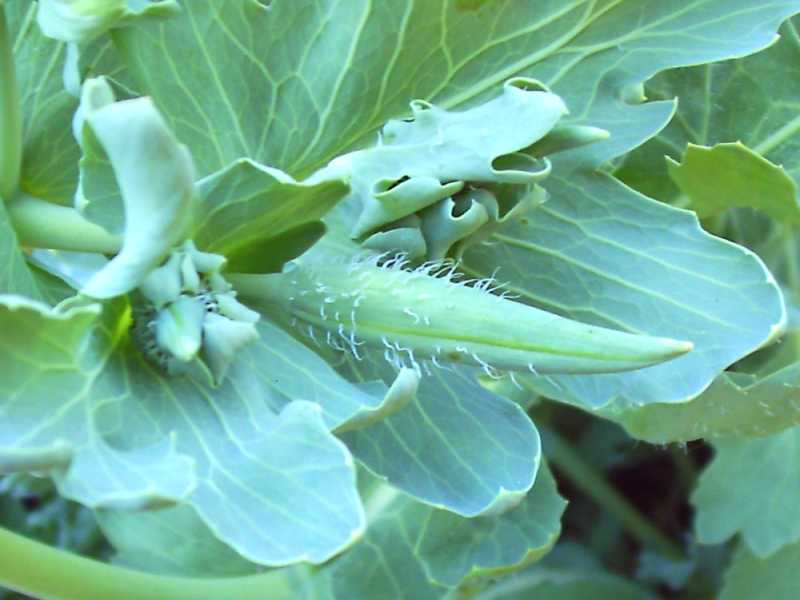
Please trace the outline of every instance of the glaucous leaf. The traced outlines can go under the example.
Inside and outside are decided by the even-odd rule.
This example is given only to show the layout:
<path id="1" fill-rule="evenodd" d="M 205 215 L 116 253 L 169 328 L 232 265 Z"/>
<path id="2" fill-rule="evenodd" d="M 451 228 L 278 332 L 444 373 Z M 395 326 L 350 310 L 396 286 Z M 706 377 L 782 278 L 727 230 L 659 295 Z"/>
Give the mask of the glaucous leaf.
<path id="1" fill-rule="evenodd" d="M 698 485 L 692 496 L 692 503 L 696 509 L 695 530 L 700 542 L 707 544 L 721 543 L 739 532 L 744 543 L 758 556 L 767 557 L 784 546 L 800 540 L 800 507 L 797 501 L 800 492 L 800 428 L 796 427 L 773 435 L 759 438 L 718 440 L 714 443 L 715 457 L 699 478 Z"/>
<path id="2" fill-rule="evenodd" d="M 368 427 L 344 434 L 342 438 L 358 460 L 372 472 L 420 501 L 467 517 L 497 514 L 517 504 L 533 486 L 540 460 L 540 440 L 534 425 L 518 405 L 481 387 L 474 378 L 474 371 L 463 367 L 444 370 L 436 369 L 421 378 L 414 402 L 395 414 Z M 370 379 L 383 373 L 393 378 L 394 369 L 378 355 L 360 362 L 350 361 L 348 369 L 355 379 Z"/>
<path id="3" fill-rule="evenodd" d="M 212 389 L 206 373 L 169 378 L 145 361 L 128 334 L 130 311 L 124 300 L 106 306 L 101 316 L 97 305 L 51 308 L 13 296 L 4 296 L 0 312 L 4 334 L 0 346 L 6 371 L 0 382 L 4 416 L 0 430 L 0 463 L 3 471 L 48 471 L 56 477 L 61 493 L 95 508 L 150 508 L 183 502 L 192 507 L 221 540 L 249 559 L 262 564 L 283 564 L 300 560 L 323 562 L 357 539 L 363 530 L 363 511 L 356 491 L 353 460 L 344 445 L 331 434 L 319 405 L 301 401 L 289 403 L 268 385 L 276 375 L 253 365 L 263 351 L 253 343 L 232 366 L 223 385 Z M 59 389 L 58 403 L 54 406 L 52 389 Z M 271 402 L 284 407 L 273 411 Z"/>
<path id="4" fill-rule="evenodd" d="M 283 249 L 311 226 L 317 224 L 323 215 L 348 193 L 349 187 L 344 179 L 334 177 L 314 182 L 299 182 L 281 171 L 244 158 L 197 182 L 198 203 L 196 210 L 197 217 L 194 226 L 194 241 L 204 250 L 225 255 L 228 259 L 228 271 L 243 273 L 262 273 L 281 268 L 273 262 L 271 256 L 280 251 L 283 260 L 290 260 L 306 249 L 310 243 L 298 245 L 297 254 L 286 253 Z"/>
<path id="5" fill-rule="evenodd" d="M 498 515 L 467 518 L 442 510 L 431 511 L 418 541 L 416 551 L 430 580 L 440 585 L 451 587 L 496 576 L 516 570 L 536 561 L 549 552 L 561 532 L 561 517 L 567 502 L 558 495 L 554 478 L 545 464 L 540 467 L 533 488 L 518 505 Z"/>
<path id="6" fill-rule="evenodd" d="M 500 515 L 466 518 L 418 503 L 382 484 L 371 489 L 366 498 L 366 506 L 370 521 L 364 540 L 314 579 L 318 589 L 327 589 L 333 598 L 425 598 L 436 599 L 446 597 L 459 585 L 480 584 L 483 579 L 520 568 L 538 559 L 550 549 L 560 530 L 560 517 L 566 503 L 557 493 L 554 480 L 544 465 L 534 487 L 518 506 Z"/>
<path id="7" fill-rule="evenodd" d="M 765 375 L 755 375 L 729 371 L 718 376 L 707 390 L 689 402 L 681 403 L 654 403 L 632 410 L 617 410 L 613 407 L 598 413 L 620 423 L 632 437 L 654 443 L 684 442 L 702 438 L 710 439 L 742 436 L 746 437 L 768 435 L 800 424 L 800 364 L 795 363 Z"/>
<path id="8" fill-rule="evenodd" d="M 666 156 L 669 175 L 691 202 L 688 206 L 702 218 L 718 214 L 728 208 L 742 206 L 760 209 L 777 220 L 786 223 L 800 223 L 800 206 L 797 199 L 797 187 L 793 179 L 780 167 L 775 165 L 739 142 L 717 144 L 712 147 L 699 146 L 690 143 L 678 162 Z"/>
<path id="9" fill-rule="evenodd" d="M 785 547 L 768 557 L 762 559 L 753 553 L 742 543 L 725 576 L 723 586 L 719 596 L 719 600 L 748 600 L 752 598 L 768 598 L 772 600 L 794 600 L 800 591 L 800 577 L 796 566 L 800 560 L 800 543 L 795 543 Z"/>
<path id="10" fill-rule="evenodd" d="M 683 402 L 701 393 L 720 371 L 749 352 L 775 338 L 785 324 L 785 309 L 776 282 L 753 252 L 705 234 L 693 215 L 645 198 L 603 173 L 573 172 L 568 179 L 554 174 L 546 185 L 553 197 L 528 219 L 511 224 L 493 236 L 495 244 L 476 246 L 466 252 L 462 268 L 470 275 L 480 276 L 499 266 L 496 276 L 506 289 L 537 306 L 585 322 L 630 332 L 690 340 L 695 348 L 687 354 L 664 364 L 626 373 L 590 375 L 555 375 L 530 378 L 540 394 L 592 409 L 610 405 L 623 407 L 660 402 Z"/>

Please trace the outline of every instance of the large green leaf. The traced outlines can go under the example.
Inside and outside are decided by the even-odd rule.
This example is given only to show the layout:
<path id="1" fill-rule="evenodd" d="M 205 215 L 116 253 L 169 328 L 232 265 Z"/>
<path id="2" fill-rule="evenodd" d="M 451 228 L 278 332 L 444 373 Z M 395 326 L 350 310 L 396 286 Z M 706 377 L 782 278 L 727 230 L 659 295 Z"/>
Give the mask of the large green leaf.
<path id="1" fill-rule="evenodd" d="M 4 471 L 52 471 L 62 493 L 96 508 L 148 508 L 183 502 L 191 506 L 225 543 L 257 563 L 281 564 L 298 560 L 323 561 L 354 541 L 363 529 L 363 514 L 355 487 L 354 464 L 347 449 L 331 434 L 319 405 L 304 401 L 288 403 L 279 394 L 280 372 L 259 364 L 264 350 L 253 344 L 232 367 L 222 387 L 211 388 L 204 373 L 167 378 L 144 360 L 127 333 L 131 318 L 125 301 L 108 307 L 98 322 L 98 306 L 52 308 L 7 295 L 0 307 L 3 334 L 0 345 L 4 370 L 0 385 L 4 418 L 0 426 L 0 464 Z M 311 386 L 306 397 L 323 396 L 323 391 Z M 261 330 L 268 345 L 270 329 Z M 53 389 L 60 391 L 54 402 Z"/>
<path id="2" fill-rule="evenodd" d="M 469 579 L 478 580 L 518 569 L 538 560 L 549 551 L 561 533 L 560 518 L 567 504 L 558 494 L 553 476 L 545 464 L 539 470 L 534 487 L 517 506 L 499 515 L 467 519 L 446 511 L 431 511 L 417 544 L 417 553 L 424 566 L 429 579 L 440 585 L 454 587 Z"/>
<path id="3" fill-rule="evenodd" d="M 679 204 L 692 205 L 691 189 L 684 190 L 690 197 L 683 196 L 668 172 L 681 157 L 688 144 L 716 145 L 711 154 L 724 149 L 768 177 L 741 180 L 731 188 L 736 178 L 727 177 L 717 185 L 708 168 L 703 174 L 721 192 L 715 201 L 718 207 L 737 205 L 740 199 L 782 221 L 777 222 L 747 211 L 729 211 L 712 225 L 729 237 L 754 249 L 764 259 L 781 284 L 789 302 L 796 303 L 800 293 L 795 268 L 798 252 L 797 234 L 786 225 L 794 221 L 797 209 L 796 186 L 800 172 L 800 147 L 797 143 L 797 96 L 800 89 L 800 74 L 796 69 L 800 40 L 793 20 L 781 27 L 781 39 L 768 49 L 749 57 L 708 66 L 677 69 L 660 74 L 648 84 L 648 94 L 657 98 L 681 97 L 680 109 L 676 118 L 660 135 L 629 155 L 618 175 L 647 194 Z M 798 366 L 788 364 L 777 370 L 757 370 L 754 374 L 728 373 L 720 375 L 706 392 L 692 402 L 671 406 L 654 406 L 632 412 L 613 410 L 606 415 L 620 421 L 635 437 L 662 442 L 728 435 L 763 435 L 797 424 L 800 401 L 796 396 Z M 753 152 L 759 153 L 781 168 L 772 166 Z M 736 143 L 741 140 L 750 150 Z M 708 211 L 705 204 L 697 210 Z"/>
<path id="4" fill-rule="evenodd" d="M 550 549 L 560 530 L 560 517 L 566 503 L 557 493 L 554 480 L 547 467 L 543 466 L 534 488 L 519 505 L 504 514 L 471 519 L 462 517 L 418 503 L 380 484 L 367 490 L 366 506 L 371 521 L 363 541 L 317 576 L 317 587 L 328 589 L 333 598 L 386 598 L 431 599 L 442 598 L 459 585 L 479 584 L 483 579 L 520 568 L 540 558 Z"/>
<path id="5" fill-rule="evenodd" d="M 764 376 L 733 372 L 725 373 L 717 377 L 708 389 L 695 399 L 685 403 L 655 403 L 633 410 L 604 410 L 599 413 L 618 422 L 634 437 L 653 443 L 685 442 L 701 438 L 709 439 L 736 436 L 763 436 L 800 424 L 800 364 L 795 363 Z"/>
<path id="6" fill-rule="evenodd" d="M 295 237 L 292 232 L 305 231 L 308 226 L 317 223 L 350 189 L 342 178 L 333 178 L 313 183 L 298 182 L 279 170 L 264 166 L 245 158 L 236 161 L 222 170 L 198 182 L 197 186 L 200 199 L 197 211 L 198 216 L 194 228 L 194 238 L 199 247 L 208 251 L 225 255 L 228 259 L 228 269 L 235 272 L 250 272 L 261 273 L 280 269 L 282 263 L 298 255 L 307 248 L 301 246 L 294 255 L 287 255 L 285 250 Z M 274 261 L 275 254 L 281 254 L 281 261 Z"/>
<path id="7" fill-rule="evenodd" d="M 751 150 L 739 142 L 718 144 L 710 148 L 689 144 L 679 163 L 667 157 L 668 172 L 690 202 L 689 207 L 702 218 L 716 215 L 731 207 L 742 206 L 760 209 L 779 221 L 797 224 L 800 220 L 800 206 L 797 199 L 797 185 L 785 171 Z"/>
<path id="8" fill-rule="evenodd" d="M 751 552 L 743 545 L 736 554 L 725 576 L 723 587 L 719 596 L 720 600 L 750 600 L 754 598 L 763 598 L 771 600 L 795 600 L 800 593 L 800 579 L 797 568 L 800 557 L 800 542 L 785 547 L 767 558 L 760 558 Z"/>
<path id="9" fill-rule="evenodd" d="M 345 434 L 343 438 L 355 456 L 372 472 L 421 501 L 466 516 L 496 514 L 519 502 L 532 486 L 538 469 L 541 449 L 538 433 L 530 420 L 518 405 L 480 387 L 471 369 L 437 370 L 422 377 L 414 402 L 395 414 L 369 427 Z M 357 379 L 374 378 L 376 373 L 387 372 L 393 377 L 393 369 L 379 357 L 351 362 L 350 368 Z"/>
<path id="10" fill-rule="evenodd" d="M 681 192 L 668 174 L 668 163 L 664 157 L 679 161 L 688 143 L 710 146 L 720 143 L 739 141 L 776 165 L 780 165 L 797 181 L 800 176 L 800 143 L 796 134 L 800 129 L 798 95 L 800 91 L 800 73 L 796 64 L 800 51 L 800 41 L 794 21 L 789 21 L 780 29 L 781 39 L 768 49 L 743 59 L 698 67 L 674 69 L 659 75 L 647 84 L 648 96 L 659 99 L 680 97 L 679 115 L 657 137 L 628 156 L 620 175 L 645 193 L 663 200 L 675 199 Z"/>
<path id="11" fill-rule="evenodd" d="M 469 8 L 456 1 L 391 0 L 378 6 L 366 0 L 345 3 L 301 1 L 265 4 L 254 0 L 228 0 L 211 4 L 188 3 L 182 16 L 161 26 L 122 31 L 115 36 L 135 77 L 172 120 L 180 138 L 203 149 L 197 156 L 201 173 L 214 172 L 242 155 L 296 174 L 308 173 L 357 143 L 391 117 L 408 113 L 408 102 L 418 97 L 450 108 L 476 101 L 513 75 L 531 75 L 555 87 L 577 119 L 612 131 L 612 140 L 589 152 L 593 160 L 608 158 L 638 144 L 661 127 L 672 112 L 672 103 L 631 107 L 625 100 L 636 100 L 635 93 L 622 93 L 664 68 L 746 54 L 768 44 L 781 20 L 800 8 L 792 2 L 774 0 L 754 6 L 746 0 L 696 0 L 690 3 L 657 0 L 604 3 L 551 0 L 529 4 L 500 0 Z M 204 68 L 180 70 L 173 57 L 190 50 L 202 63 Z M 164 70 L 147 66 L 159 63 L 168 56 Z M 247 90 L 244 102 L 236 90 Z"/>
<path id="12" fill-rule="evenodd" d="M 797 501 L 800 490 L 800 428 L 796 427 L 764 438 L 720 440 L 713 444 L 717 455 L 700 477 L 698 486 L 691 499 L 696 509 L 695 528 L 700 542 L 710 544 L 720 543 L 739 532 L 743 540 L 756 555 L 765 557 L 784 546 L 800 540 L 800 506 Z"/>

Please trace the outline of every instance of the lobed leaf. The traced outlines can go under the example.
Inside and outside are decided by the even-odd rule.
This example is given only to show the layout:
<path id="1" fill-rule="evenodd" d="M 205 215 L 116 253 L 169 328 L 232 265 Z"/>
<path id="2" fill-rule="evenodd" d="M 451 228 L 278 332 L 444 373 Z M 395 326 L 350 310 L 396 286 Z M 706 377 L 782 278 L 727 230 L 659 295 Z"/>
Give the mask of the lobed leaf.
<path id="1" fill-rule="evenodd" d="M 301 401 L 289 403 L 267 384 L 281 377 L 253 365 L 262 350 L 253 347 L 234 364 L 223 386 L 211 390 L 207 376 L 166 377 L 144 360 L 127 335 L 130 319 L 125 301 L 118 301 L 107 308 L 99 321 L 97 305 L 54 309 L 19 298 L 6 296 L 0 312 L 4 334 L 0 347 L 7 373 L 0 379 L 3 419 L 0 428 L 0 463 L 3 471 L 43 471 L 55 474 L 61 493 L 95 508 L 149 508 L 177 503 L 189 504 L 224 542 L 255 562 L 279 565 L 303 559 L 320 563 L 354 541 L 363 529 L 363 514 L 355 487 L 354 465 L 347 449 L 330 432 L 319 405 Z M 52 389 L 60 390 L 54 406 Z"/>
<path id="2" fill-rule="evenodd" d="M 279 170 L 264 166 L 246 158 L 240 159 L 223 169 L 197 182 L 198 204 L 196 211 L 198 216 L 193 228 L 195 242 L 204 250 L 225 255 L 228 259 L 228 270 L 241 273 L 263 273 L 279 269 L 284 262 L 296 257 L 309 247 L 324 231 L 319 221 L 350 189 L 342 178 L 332 178 L 315 182 L 299 182 Z M 286 251 L 310 228 L 318 224 L 318 235 L 300 243 L 292 253 Z"/>
<path id="3" fill-rule="evenodd" d="M 476 518 L 464 518 L 420 504 L 390 491 L 380 484 L 367 495 L 367 510 L 374 509 L 364 541 L 338 560 L 312 580 L 317 590 L 326 590 L 333 598 L 441 598 L 461 584 L 466 586 L 537 560 L 550 549 L 560 529 L 559 519 L 565 505 L 555 489 L 555 483 L 547 467 L 543 466 L 540 478 L 527 497 L 515 508 L 503 514 Z M 468 540 L 466 546 L 459 543 Z"/>
<path id="4" fill-rule="evenodd" d="M 800 543 L 795 543 L 784 548 L 767 558 L 760 558 L 748 550 L 744 545 L 739 548 L 725 576 L 723 586 L 719 596 L 720 600 L 745 600 L 755 597 L 762 597 L 777 600 L 793 600 L 800 590 L 800 579 L 798 579 L 796 566 L 800 556 Z"/>
<path id="5" fill-rule="evenodd" d="M 779 221 L 786 223 L 800 223 L 800 206 L 797 199 L 797 186 L 783 169 L 773 164 L 739 142 L 717 144 L 710 148 L 689 143 L 679 163 L 666 156 L 670 176 L 690 201 L 689 207 L 702 218 L 717 215 L 729 207 L 744 206 L 759 209 Z"/>
<path id="6" fill-rule="evenodd" d="M 800 491 L 800 452 L 800 428 L 795 427 L 763 438 L 719 440 L 714 442 L 715 458 L 702 474 L 691 499 L 696 510 L 695 530 L 701 543 L 710 544 L 721 543 L 739 532 L 745 544 L 759 557 L 767 557 L 787 545 L 800 540 L 800 508 L 796 502 Z"/>
<path id="7" fill-rule="evenodd" d="M 654 443 L 684 442 L 703 438 L 710 439 L 769 435 L 800 424 L 800 365 L 795 363 L 767 375 L 754 375 L 736 372 L 723 373 L 714 380 L 709 388 L 699 396 L 688 402 L 671 404 L 655 403 L 632 410 L 618 410 L 612 407 L 608 410 L 601 410 L 599 414 L 620 423 L 632 437 Z"/>
<path id="8" fill-rule="evenodd" d="M 445 372 L 437 371 L 421 379 L 414 401 L 402 410 L 368 427 L 344 434 L 342 438 L 359 461 L 373 473 L 420 501 L 467 517 L 498 514 L 520 502 L 534 483 L 541 455 L 539 436 L 532 422 L 516 404 L 484 389 L 475 380 L 471 369 L 454 368 Z M 357 380 L 385 373 L 392 377 L 393 369 L 377 356 L 359 363 L 351 361 L 348 369 Z"/>

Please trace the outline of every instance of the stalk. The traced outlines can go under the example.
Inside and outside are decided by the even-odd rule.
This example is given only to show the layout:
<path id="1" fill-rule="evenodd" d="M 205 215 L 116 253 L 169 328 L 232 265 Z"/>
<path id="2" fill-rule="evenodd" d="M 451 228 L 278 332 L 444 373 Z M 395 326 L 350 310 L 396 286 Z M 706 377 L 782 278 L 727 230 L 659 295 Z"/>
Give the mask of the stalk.
<path id="1" fill-rule="evenodd" d="M 24 194 L 19 194 L 6 204 L 8 212 L 21 244 L 32 247 L 83 252 L 94 252 L 108 254 L 114 254 L 119 251 L 122 243 L 121 237 L 110 234 L 103 228 L 87 220 L 75 209 L 55 204 Z"/>
<path id="2" fill-rule="evenodd" d="M 295 597 L 297 590 L 293 590 L 282 572 L 242 577 L 205 579 L 158 576 L 131 570 L 88 559 L 41 543 L 0 528 L 0 584 L 23 593 L 45 600 L 193 600 L 200 598 L 207 600 L 289 600 Z"/>
<path id="3" fill-rule="evenodd" d="M 687 557 L 681 546 L 657 529 L 633 506 L 567 442 L 558 435 L 554 430 L 540 426 L 539 428 L 547 458 L 556 467 L 577 487 L 593 499 L 598 504 L 618 519 L 629 533 L 645 546 L 655 550 L 663 556 L 672 560 L 683 560 Z"/>
<path id="4" fill-rule="evenodd" d="M 13 58 L 12 45 L 3 3 L 0 1 L 0 198 L 9 198 L 18 188 L 21 169 L 22 145 L 22 122 L 20 101 Z"/>

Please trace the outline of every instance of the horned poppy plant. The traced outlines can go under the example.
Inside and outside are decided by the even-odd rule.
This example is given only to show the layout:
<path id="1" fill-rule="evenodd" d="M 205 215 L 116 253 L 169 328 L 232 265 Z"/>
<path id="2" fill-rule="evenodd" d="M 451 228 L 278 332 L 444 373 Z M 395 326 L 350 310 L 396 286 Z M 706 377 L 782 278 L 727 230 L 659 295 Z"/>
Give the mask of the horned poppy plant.
<path id="1" fill-rule="evenodd" d="M 797 343 L 797 144 L 796 1 L 678 0 L 560 1 L 474 0 L 218 0 L 4 0 L 0 9 L 0 583 L 13 593 L 53 599 L 312 598 L 639 598 L 654 597 L 791 598 L 800 543 L 796 504 L 800 478 L 794 457 L 800 408 Z"/>

